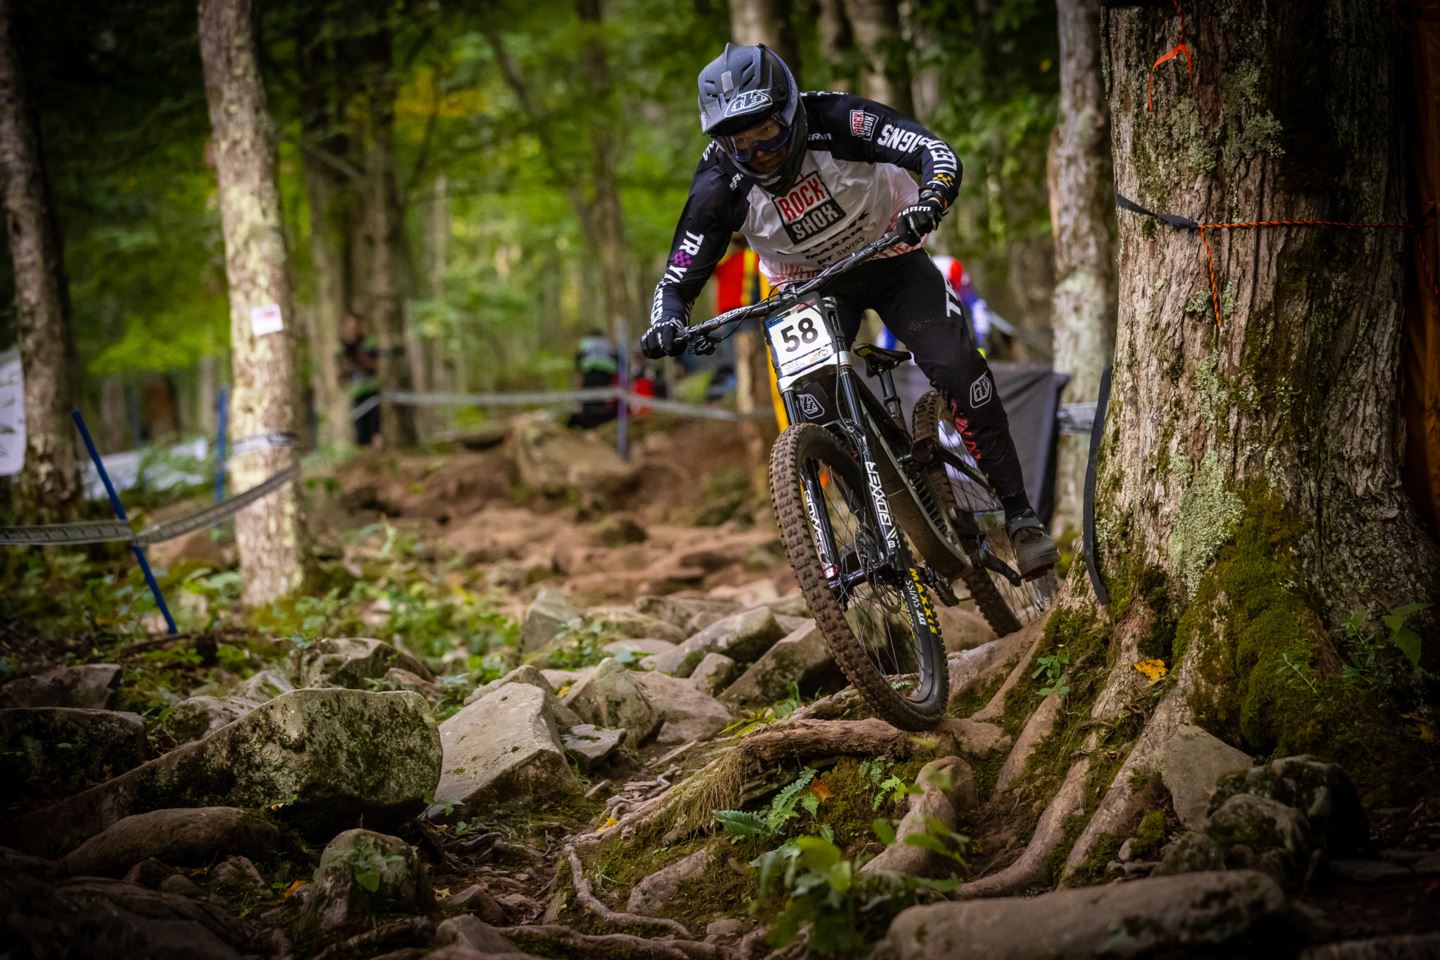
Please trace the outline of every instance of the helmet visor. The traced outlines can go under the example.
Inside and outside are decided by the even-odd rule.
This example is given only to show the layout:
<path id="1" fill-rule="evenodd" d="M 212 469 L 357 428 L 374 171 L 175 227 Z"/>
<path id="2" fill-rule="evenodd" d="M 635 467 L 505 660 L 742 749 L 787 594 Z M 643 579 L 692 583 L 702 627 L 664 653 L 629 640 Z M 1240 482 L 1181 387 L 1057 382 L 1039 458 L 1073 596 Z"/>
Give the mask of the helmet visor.
<path id="1" fill-rule="evenodd" d="M 779 114 L 774 114 L 754 126 L 734 134 L 716 136 L 715 138 L 732 159 L 742 166 L 750 167 L 758 155 L 783 156 L 792 134 L 791 126 L 783 122 Z"/>

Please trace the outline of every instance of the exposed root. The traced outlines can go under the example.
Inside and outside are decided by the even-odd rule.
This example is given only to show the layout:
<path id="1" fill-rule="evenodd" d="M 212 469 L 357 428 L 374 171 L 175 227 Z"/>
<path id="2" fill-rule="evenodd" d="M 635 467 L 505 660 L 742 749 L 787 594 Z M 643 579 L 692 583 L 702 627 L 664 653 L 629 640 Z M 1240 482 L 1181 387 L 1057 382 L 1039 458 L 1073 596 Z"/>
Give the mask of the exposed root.
<path id="1" fill-rule="evenodd" d="M 998 773 L 993 793 L 998 795 L 1007 789 L 1024 770 L 1026 764 L 1040 743 L 1052 733 L 1063 705 L 1063 699 L 1053 693 L 1046 697 L 1030 716 Z"/>
<path id="2" fill-rule="evenodd" d="M 952 702 L 970 690 L 983 686 L 1029 650 L 1032 657 L 1037 637 L 1043 633 L 1044 617 L 1019 631 L 950 656 L 948 660 Z M 985 719 L 977 715 L 974 719 Z"/>
<path id="3" fill-rule="evenodd" d="M 539 951 L 558 947 L 567 955 L 604 958 L 608 960 L 729 960 L 736 955 L 726 947 L 685 939 L 653 940 L 626 934 L 586 935 L 559 924 L 499 928 L 498 932 L 522 949 Z"/>
<path id="4" fill-rule="evenodd" d="M 984 722 L 998 721 L 1002 716 L 1006 696 L 1027 674 L 1031 663 L 1043 642 L 1045 618 L 1029 625 L 1024 629 L 1001 640 L 1013 641 L 1016 645 L 1026 644 L 1020 657 L 1000 687 L 985 706 L 972 715 L 971 719 Z"/>
<path id="5" fill-rule="evenodd" d="M 385 924 L 338 942 L 315 955 L 315 960 L 348 960 L 371 957 L 391 949 L 430 943 L 434 935 L 434 923 L 427 917 L 413 917 Z"/>
<path id="6" fill-rule="evenodd" d="M 1014 894 L 1048 882 L 1047 874 L 1050 857 L 1063 840 L 1065 820 L 1083 809 L 1085 778 L 1091 764 L 1087 756 L 1073 764 L 1056 794 L 1040 817 L 1029 843 L 1018 859 L 998 872 L 961 885 L 954 894 L 958 898 L 988 897 Z"/>
<path id="7" fill-rule="evenodd" d="M 613 910 L 593 895 L 588 882 L 584 877 L 581 863 L 573 848 L 567 845 L 564 852 L 570 864 L 576 896 L 580 903 L 608 923 L 619 926 L 659 928 L 689 940 L 691 935 L 688 929 L 678 922 L 667 918 L 647 917 Z"/>

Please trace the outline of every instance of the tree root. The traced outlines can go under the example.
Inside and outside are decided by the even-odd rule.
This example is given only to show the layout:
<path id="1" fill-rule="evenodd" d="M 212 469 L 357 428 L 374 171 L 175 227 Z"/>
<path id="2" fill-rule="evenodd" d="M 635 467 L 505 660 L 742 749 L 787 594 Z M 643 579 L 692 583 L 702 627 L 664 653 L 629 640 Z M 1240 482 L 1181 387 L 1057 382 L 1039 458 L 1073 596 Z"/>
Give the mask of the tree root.
<path id="1" fill-rule="evenodd" d="M 1052 733 L 1063 705 L 1062 698 L 1053 692 L 1044 699 L 1029 717 L 999 771 L 993 790 L 995 797 L 1005 791 L 1024 770 L 1025 765 L 1040 743 Z"/>
<path id="2" fill-rule="evenodd" d="M 950 656 L 948 660 L 952 701 L 972 689 L 982 687 L 1023 655 L 1027 664 L 1038 645 L 1038 638 L 1043 632 L 1044 617 L 1018 631 Z M 973 719 L 985 720 L 977 714 Z"/>
<path id="3" fill-rule="evenodd" d="M 1044 625 L 1048 620 L 1048 616 L 1031 624 L 1022 630 L 1001 640 L 1010 641 L 1023 651 L 1000 687 L 986 705 L 972 715 L 971 719 L 982 722 L 991 722 L 999 720 L 1003 713 L 1006 696 L 1027 674 L 1031 663 L 1038 652 L 1044 637 Z M 1008 657 L 997 661 L 985 675 L 986 680 L 1009 662 Z"/>
<path id="4" fill-rule="evenodd" d="M 498 928 L 498 932 L 522 949 L 539 951 L 548 948 L 561 948 L 568 955 L 602 958 L 609 960 L 727 960 L 734 955 L 732 951 L 722 946 L 686 939 L 653 940 L 626 934 L 586 935 L 559 924 Z"/>
<path id="5" fill-rule="evenodd" d="M 576 896 L 582 905 L 599 916 L 608 923 L 619 926 L 659 928 L 689 940 L 691 935 L 688 929 L 678 922 L 667 918 L 648 917 L 615 911 L 594 896 L 587 881 L 584 877 L 581 863 L 572 846 L 567 845 L 564 852 L 570 864 Z"/>
<path id="6" fill-rule="evenodd" d="M 426 917 L 414 917 L 388 923 L 336 943 L 315 955 L 315 960 L 347 960 L 371 957 L 388 949 L 419 945 L 427 945 L 432 942 L 435 928 L 433 921 Z"/>

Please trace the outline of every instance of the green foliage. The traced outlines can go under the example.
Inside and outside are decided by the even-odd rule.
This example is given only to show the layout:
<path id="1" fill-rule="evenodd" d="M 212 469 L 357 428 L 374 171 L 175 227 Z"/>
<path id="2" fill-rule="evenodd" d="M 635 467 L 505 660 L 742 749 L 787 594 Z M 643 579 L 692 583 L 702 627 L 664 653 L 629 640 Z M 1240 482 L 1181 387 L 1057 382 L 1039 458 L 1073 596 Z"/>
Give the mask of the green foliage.
<path id="1" fill-rule="evenodd" d="M 745 839 L 766 839 L 785 833 L 786 825 L 803 811 L 813 818 L 819 813 L 819 797 L 809 789 L 816 776 L 816 769 L 806 767 L 798 777 L 780 790 L 772 800 L 764 816 L 744 810 L 720 810 L 715 812 L 714 819 L 733 842 Z"/>
<path id="2" fill-rule="evenodd" d="M 1431 605 L 1427 603 L 1410 603 L 1393 609 L 1385 616 L 1381 618 L 1382 622 L 1389 631 L 1389 640 L 1410 662 L 1412 666 L 1419 668 L 1421 656 L 1421 636 L 1408 625 L 1408 619 L 1415 614 L 1428 609 Z"/>
<path id="3" fill-rule="evenodd" d="M 1032 679 L 1038 680 L 1044 678 L 1037 692 L 1037 696 L 1046 697 L 1053 693 L 1063 697 L 1069 694 L 1071 688 L 1063 676 L 1070 662 L 1068 654 L 1062 649 L 1054 653 L 1036 657 L 1036 667 L 1032 674 Z"/>
<path id="4" fill-rule="evenodd" d="M 766 817 L 752 811 L 736 810 L 717 810 L 714 815 L 715 820 L 732 842 L 751 839 L 768 839 L 774 836 L 776 831 L 771 826 Z"/>

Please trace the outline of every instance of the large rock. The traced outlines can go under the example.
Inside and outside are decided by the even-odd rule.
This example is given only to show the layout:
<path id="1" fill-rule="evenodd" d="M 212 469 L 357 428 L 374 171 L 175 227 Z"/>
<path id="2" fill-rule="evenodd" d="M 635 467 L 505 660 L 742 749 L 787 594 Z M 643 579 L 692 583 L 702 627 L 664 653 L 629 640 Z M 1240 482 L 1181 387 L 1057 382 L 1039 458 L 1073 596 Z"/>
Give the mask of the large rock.
<path id="1" fill-rule="evenodd" d="M 462 915 L 447 919 L 436 927 L 435 944 L 441 948 L 461 948 L 475 956 L 485 957 L 508 956 L 527 956 L 490 924 L 475 915 Z"/>
<path id="2" fill-rule="evenodd" d="M 1287 888 L 1298 888 L 1305 878 L 1314 844 L 1310 823 L 1300 811 L 1270 798 L 1251 794 L 1238 794 L 1227 799 L 1212 812 L 1205 826 L 1205 834 L 1215 841 L 1223 856 L 1227 867 L 1264 870 Z"/>
<path id="3" fill-rule="evenodd" d="M 178 743 L 185 743 L 201 739 L 245 715 L 256 707 L 258 703 L 235 697 L 218 697 L 202 695 L 183 700 L 170 709 L 161 722 L 161 729 Z"/>
<path id="4" fill-rule="evenodd" d="M 1305 817 L 1316 838 L 1332 856 L 1349 854 L 1364 846 L 1369 834 L 1368 821 L 1355 787 L 1341 767 L 1306 756 L 1293 756 L 1274 760 L 1264 765 L 1224 777 L 1217 786 L 1210 805 L 1211 814 L 1236 794 L 1250 794 L 1269 798 L 1300 811 Z"/>
<path id="5" fill-rule="evenodd" d="M 224 853 L 260 858 L 279 849 L 282 843 L 282 834 L 273 824 L 247 811 L 231 807 L 203 807 L 157 810 L 124 818 L 88 840 L 61 861 L 69 872 L 77 875 L 124 876 L 133 865 L 150 858 L 172 865 L 199 866 L 208 864 Z"/>
<path id="6" fill-rule="evenodd" d="M 55 707 L 0 708 L 0 804 L 7 804 L 21 797 L 64 796 L 90 783 L 106 780 L 144 762 L 146 754 L 145 724 L 140 715 L 95 709 Z"/>
<path id="7" fill-rule="evenodd" d="M 716 652 L 724 654 L 739 664 L 751 664 L 768 648 L 785 635 L 784 629 L 770 610 L 763 607 L 757 607 L 715 622 L 684 642 L 674 651 L 648 659 L 642 664 L 645 668 L 676 676 L 688 677 L 707 653 Z"/>
<path id="8" fill-rule="evenodd" d="M 739 612 L 741 607 L 733 600 L 669 594 L 661 596 L 647 595 L 636 599 L 635 608 L 641 612 L 664 620 L 685 631 L 686 635 L 692 635 L 720 620 Z"/>
<path id="9" fill-rule="evenodd" d="M 531 653 L 542 649 L 551 643 L 573 621 L 580 616 L 562 592 L 547 586 L 542 588 L 527 610 L 520 629 L 520 646 L 522 653 Z"/>
<path id="10" fill-rule="evenodd" d="M 247 679 L 235 689 L 233 696 L 256 704 L 264 703 L 295 688 L 287 677 L 276 671 L 267 669 L 259 671 Z"/>
<path id="11" fill-rule="evenodd" d="M 188 744 L 105 783 L 3 825 L 0 832 L 5 842 L 20 849 L 51 854 L 64 852 L 128 815 L 170 807 L 224 805 L 273 808 L 278 816 L 307 830 L 345 824 L 363 815 L 371 824 L 409 815 L 436 789 L 441 763 L 440 739 L 426 701 L 411 692 L 372 693 L 340 689 L 303 689 L 280 696 L 201 741 Z"/>
<path id="12" fill-rule="evenodd" d="M 328 638 L 319 640 L 306 654 L 301 667 L 302 687 L 336 686 L 354 689 L 366 689 L 368 680 L 383 678 L 391 667 L 399 667 L 428 680 L 434 680 L 433 674 L 426 665 L 413 656 L 383 641 L 367 638 Z"/>
<path id="13" fill-rule="evenodd" d="M 798 685 L 802 695 L 809 696 L 843 687 L 846 680 L 835 664 L 823 636 L 813 621 L 808 620 L 769 647 L 720 697 L 725 703 L 738 707 L 755 707 L 770 704 L 788 697 L 792 684 Z"/>
<path id="14" fill-rule="evenodd" d="M 239 960 L 243 953 L 253 956 L 262 952 L 251 948 L 244 927 L 231 913 L 214 904 L 153 890 L 131 883 L 105 878 L 63 878 L 51 864 L 12 854 L 0 854 L 0 948 L 6 955 L 16 957 L 83 957 L 89 960 Z"/>
<path id="15" fill-rule="evenodd" d="M 573 490 L 590 503 L 603 503 L 632 489 L 639 475 L 639 467 L 622 460 L 616 452 L 594 435 L 566 430 L 547 411 L 514 420 L 511 436 L 511 449 L 520 483 L 547 496 L 563 496 Z"/>
<path id="16" fill-rule="evenodd" d="M 572 686 L 562 702 L 584 721 L 602 727 L 623 728 L 628 731 L 632 743 L 640 745 L 649 740 L 659 729 L 665 718 L 633 674 L 613 658 L 607 658 L 600 663 L 593 672 Z"/>
<path id="17" fill-rule="evenodd" d="M 692 680 L 674 677 L 661 673 L 636 672 L 632 675 L 664 717 L 664 722 L 654 741 L 659 746 L 674 746 L 711 737 L 730 724 L 734 719 L 729 707 L 702 691 Z"/>
<path id="18" fill-rule="evenodd" d="M 597 727 L 591 724 L 577 724 L 564 731 L 561 736 L 562 746 L 566 753 L 586 770 L 592 770 L 608 762 L 624 744 L 629 732 L 623 728 L 613 729 Z"/>
<path id="19" fill-rule="evenodd" d="M 607 636 L 624 639 L 656 639 L 677 643 L 683 641 L 688 635 L 684 630 L 662 619 L 625 607 L 592 608 L 583 618 L 586 625 Z"/>
<path id="20" fill-rule="evenodd" d="M 439 727 L 445 758 L 439 785 L 435 788 L 432 815 L 445 815 L 446 808 L 457 817 L 484 803 L 515 798 L 540 798 L 576 792 L 580 787 L 566 759 L 547 691 L 527 683 L 510 683 L 458 711 Z"/>
<path id="21" fill-rule="evenodd" d="M 718 694 L 729 686 L 735 678 L 737 670 L 734 660 L 722 654 L 712 652 L 705 655 L 690 677 L 701 689 L 712 695 Z"/>
<path id="22" fill-rule="evenodd" d="M 365 829 L 351 829 L 338 835 L 324 849 L 304 907 L 303 923 L 321 931 L 343 930 L 362 926 L 383 913 L 429 913 L 435 910 L 434 896 L 416 851 L 408 844 L 397 838 Z"/>
<path id="23" fill-rule="evenodd" d="M 1031 898 L 1016 897 L 943 903 L 906 909 L 892 923 L 884 946 L 896 960 L 944 957 L 982 957 L 988 960 L 1053 960 L 1070 957 L 1192 955 L 1264 956 L 1282 954 L 1296 935 L 1289 929 L 1284 892 L 1269 876 L 1253 871 L 1224 871 L 1145 879 L 1106 886 L 1059 890 Z"/>
<path id="24" fill-rule="evenodd" d="M 0 708 L 21 707 L 65 707 L 91 709 L 107 709 L 113 705 L 121 679 L 121 668 L 115 664 L 88 664 L 77 666 L 57 667 L 11 681 L 0 687 Z"/>
<path id="25" fill-rule="evenodd" d="M 1197 726 L 1184 723 L 1161 748 L 1156 759 L 1163 782 L 1170 793 L 1175 811 L 1182 824 L 1191 828 L 1197 828 L 1203 819 L 1216 785 L 1225 774 L 1250 769 L 1254 762 L 1247 754 L 1225 743 Z"/>
<path id="26" fill-rule="evenodd" d="M 532 665 L 527 664 L 514 669 L 502 677 L 476 688 L 464 701 L 464 705 L 468 706 L 489 695 L 502 687 L 512 684 L 524 684 L 536 687 L 546 693 L 549 710 L 559 728 L 565 730 L 583 722 L 570 708 L 561 703 L 556 694 L 558 690 L 573 682 L 573 677 L 568 677 L 558 686 L 546 675 L 555 671 L 542 671 Z"/>

